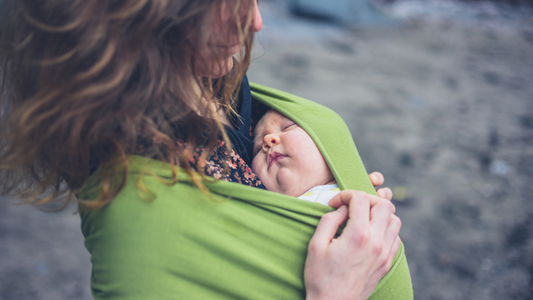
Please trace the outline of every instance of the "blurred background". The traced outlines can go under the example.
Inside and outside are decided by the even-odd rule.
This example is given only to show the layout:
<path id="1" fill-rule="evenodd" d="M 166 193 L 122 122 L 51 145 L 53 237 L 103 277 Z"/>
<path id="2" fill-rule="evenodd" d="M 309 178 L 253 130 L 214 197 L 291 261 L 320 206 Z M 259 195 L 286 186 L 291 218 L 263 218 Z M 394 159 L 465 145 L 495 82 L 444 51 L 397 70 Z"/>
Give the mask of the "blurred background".
<path id="1" fill-rule="evenodd" d="M 307 98 L 332 108 L 347 122 L 368 171 L 381 171 L 385 176 L 387 186 L 394 190 L 397 213 L 403 221 L 401 236 L 406 248 L 416 299 L 533 299 L 533 0 L 491 0 L 260 0 L 265 27 L 258 35 L 253 62 L 248 74 L 250 80 Z M 84 247 L 76 207 L 72 205 L 60 212 L 43 212 L 34 207 L 9 205 L 7 198 L 0 201 L 0 299 L 89 299 L 90 258 Z"/>

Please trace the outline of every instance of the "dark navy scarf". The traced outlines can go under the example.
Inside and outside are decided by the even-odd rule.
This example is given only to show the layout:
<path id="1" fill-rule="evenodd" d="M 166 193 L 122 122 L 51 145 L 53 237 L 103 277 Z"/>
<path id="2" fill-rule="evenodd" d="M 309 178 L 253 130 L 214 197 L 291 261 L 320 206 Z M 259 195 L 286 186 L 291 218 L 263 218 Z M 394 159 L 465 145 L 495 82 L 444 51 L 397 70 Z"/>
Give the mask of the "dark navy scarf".
<path id="1" fill-rule="evenodd" d="M 232 144 L 233 149 L 250 167 L 253 159 L 253 137 L 251 138 L 249 133 L 251 124 L 252 114 L 252 96 L 248 80 L 245 74 L 242 82 L 238 100 L 238 104 L 236 110 L 240 116 L 232 116 L 231 120 L 235 129 L 231 128 L 228 126 L 225 127 L 227 134 Z"/>

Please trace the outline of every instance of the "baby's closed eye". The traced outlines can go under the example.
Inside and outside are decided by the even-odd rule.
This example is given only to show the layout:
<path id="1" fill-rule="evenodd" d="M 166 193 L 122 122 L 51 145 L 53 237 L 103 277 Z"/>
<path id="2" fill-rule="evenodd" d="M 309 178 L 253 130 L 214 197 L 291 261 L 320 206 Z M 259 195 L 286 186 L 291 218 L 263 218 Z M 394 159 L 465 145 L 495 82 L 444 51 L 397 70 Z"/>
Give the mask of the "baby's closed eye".
<path id="1" fill-rule="evenodd" d="M 299 126 L 294 122 L 292 122 L 288 124 L 282 129 L 285 131 L 292 128 L 292 127 L 297 126 Z"/>

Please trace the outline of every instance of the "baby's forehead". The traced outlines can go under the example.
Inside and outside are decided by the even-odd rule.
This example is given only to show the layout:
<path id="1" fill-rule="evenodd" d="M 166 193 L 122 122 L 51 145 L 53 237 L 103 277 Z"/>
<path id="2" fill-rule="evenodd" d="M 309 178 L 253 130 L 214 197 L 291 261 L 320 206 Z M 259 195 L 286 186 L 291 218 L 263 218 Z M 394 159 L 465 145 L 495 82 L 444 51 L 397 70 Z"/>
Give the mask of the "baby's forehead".
<path id="1" fill-rule="evenodd" d="M 289 119 L 280 113 L 272 109 L 268 111 L 267 111 L 259 121 L 256 128 L 256 132 L 261 129 L 268 125 L 275 125 L 283 122 Z"/>

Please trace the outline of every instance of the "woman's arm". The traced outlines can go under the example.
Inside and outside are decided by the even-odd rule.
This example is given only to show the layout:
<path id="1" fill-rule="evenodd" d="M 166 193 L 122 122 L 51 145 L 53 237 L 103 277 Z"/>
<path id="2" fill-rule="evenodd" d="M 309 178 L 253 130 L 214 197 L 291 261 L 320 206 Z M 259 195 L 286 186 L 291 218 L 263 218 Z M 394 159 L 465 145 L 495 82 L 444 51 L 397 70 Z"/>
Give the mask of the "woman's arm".
<path id="1" fill-rule="evenodd" d="M 395 208 L 387 199 L 381 198 L 358 191 L 345 190 L 330 201 L 330 205 L 339 209 L 323 216 L 313 237 L 310 242 L 304 275 L 307 295 L 306 299 L 367 299 L 383 276 L 389 271 L 393 259 L 400 246 L 400 240 L 398 236 L 401 225 L 400 219 L 394 215 Z M 338 227 L 350 217 L 341 235 L 335 239 Z"/>

